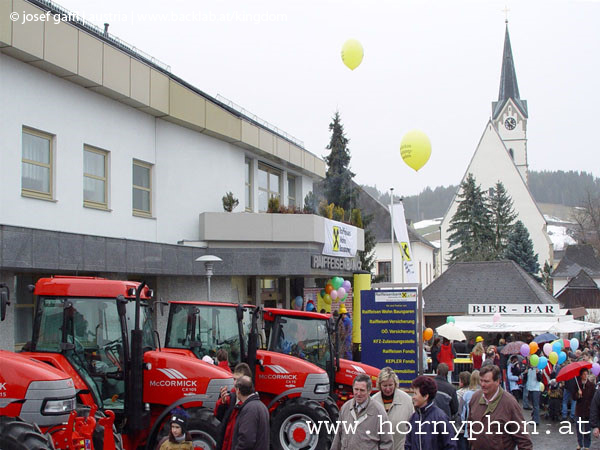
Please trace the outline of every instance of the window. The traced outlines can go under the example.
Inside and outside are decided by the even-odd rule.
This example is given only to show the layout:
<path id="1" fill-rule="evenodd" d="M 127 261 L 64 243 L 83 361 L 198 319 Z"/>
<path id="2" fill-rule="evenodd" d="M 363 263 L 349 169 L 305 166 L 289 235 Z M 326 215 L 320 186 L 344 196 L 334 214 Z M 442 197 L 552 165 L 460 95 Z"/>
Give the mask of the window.
<path id="1" fill-rule="evenodd" d="M 245 162 L 245 211 L 252 211 L 252 161 L 246 157 Z"/>
<path id="2" fill-rule="evenodd" d="M 144 162 L 134 160 L 133 165 L 133 213 L 140 216 L 151 217 L 152 211 L 152 188 L 151 175 L 152 165 Z"/>
<path id="3" fill-rule="evenodd" d="M 280 193 L 281 185 L 280 187 L 281 172 L 271 167 L 259 163 L 258 172 L 258 185 L 259 195 L 258 204 L 259 212 L 266 212 L 268 208 L 268 203 L 269 199 L 275 197 L 281 199 Z"/>
<path id="4" fill-rule="evenodd" d="M 53 159 L 52 136 L 44 133 L 28 129 L 23 129 L 22 134 L 22 195 L 37 198 L 51 200 L 53 199 Z"/>
<path id="5" fill-rule="evenodd" d="M 296 177 L 288 175 L 287 179 L 288 183 L 288 207 L 293 208 L 297 207 L 296 206 Z"/>
<path id="6" fill-rule="evenodd" d="M 84 201 L 84 205 L 90 207 L 108 209 L 108 153 L 102 150 L 96 149 L 88 146 L 84 146 L 84 182 L 83 187 Z"/>
<path id="7" fill-rule="evenodd" d="M 382 261 L 377 263 L 378 273 L 378 274 L 381 278 L 380 282 L 391 282 L 391 262 L 389 261 Z"/>

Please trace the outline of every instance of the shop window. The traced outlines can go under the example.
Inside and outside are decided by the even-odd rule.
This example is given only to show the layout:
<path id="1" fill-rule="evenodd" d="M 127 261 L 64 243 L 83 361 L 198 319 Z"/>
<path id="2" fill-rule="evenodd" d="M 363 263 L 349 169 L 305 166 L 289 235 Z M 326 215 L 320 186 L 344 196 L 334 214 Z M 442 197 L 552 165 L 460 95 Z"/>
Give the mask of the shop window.
<path id="1" fill-rule="evenodd" d="M 85 145 L 84 150 L 84 183 L 83 187 L 84 199 L 84 205 L 90 207 L 104 209 L 108 209 L 108 152 L 91 147 Z"/>
<path id="2" fill-rule="evenodd" d="M 138 216 L 147 217 L 151 217 L 152 213 L 152 182 L 151 178 L 153 165 L 135 160 L 133 162 L 133 214 Z"/>
<path id="3" fill-rule="evenodd" d="M 382 278 L 380 282 L 391 282 L 391 262 L 389 261 L 378 261 L 377 264 L 378 275 Z"/>
<path id="4" fill-rule="evenodd" d="M 277 198 L 281 199 L 281 172 L 269 166 L 263 164 L 259 164 L 258 169 L 258 206 L 259 212 L 266 212 L 268 208 L 268 202 L 270 198 Z"/>
<path id="5" fill-rule="evenodd" d="M 22 195 L 25 196 L 48 200 L 53 200 L 53 138 L 51 135 L 29 129 L 23 128 L 22 133 Z"/>

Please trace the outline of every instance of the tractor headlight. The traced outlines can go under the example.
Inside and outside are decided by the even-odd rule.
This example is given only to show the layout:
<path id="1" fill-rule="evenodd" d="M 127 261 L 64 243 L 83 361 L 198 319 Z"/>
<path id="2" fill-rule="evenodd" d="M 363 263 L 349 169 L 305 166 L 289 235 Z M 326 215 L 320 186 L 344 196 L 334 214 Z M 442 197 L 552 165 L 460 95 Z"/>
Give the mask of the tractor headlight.
<path id="1" fill-rule="evenodd" d="M 48 400 L 44 403 L 43 410 L 43 414 L 52 415 L 61 415 L 70 412 L 75 409 L 76 403 L 76 398 L 67 398 L 69 399 Z"/>
<path id="2" fill-rule="evenodd" d="M 325 394 L 329 392 L 330 388 L 329 389 L 329 384 L 317 384 L 315 387 L 314 392 L 317 394 Z"/>

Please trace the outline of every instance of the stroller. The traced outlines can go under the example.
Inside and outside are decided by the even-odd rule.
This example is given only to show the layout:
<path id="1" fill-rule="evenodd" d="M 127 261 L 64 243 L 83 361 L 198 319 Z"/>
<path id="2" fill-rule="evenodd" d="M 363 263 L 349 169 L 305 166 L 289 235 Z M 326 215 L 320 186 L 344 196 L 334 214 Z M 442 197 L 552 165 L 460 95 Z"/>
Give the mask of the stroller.
<path id="1" fill-rule="evenodd" d="M 555 379 L 551 379 L 549 383 L 547 391 L 548 395 L 549 402 L 548 411 L 546 415 L 546 418 L 552 421 L 560 421 L 561 414 L 562 400 L 563 395 L 562 390 L 559 384 Z"/>

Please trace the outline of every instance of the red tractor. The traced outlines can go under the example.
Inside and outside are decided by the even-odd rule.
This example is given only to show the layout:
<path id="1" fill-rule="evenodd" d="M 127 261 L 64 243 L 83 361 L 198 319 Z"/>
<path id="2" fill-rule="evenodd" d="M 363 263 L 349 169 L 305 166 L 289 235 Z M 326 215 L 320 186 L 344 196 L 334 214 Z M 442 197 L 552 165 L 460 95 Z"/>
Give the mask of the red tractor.
<path id="1" fill-rule="evenodd" d="M 96 421 L 93 416 L 87 418 L 79 417 L 75 411 L 76 401 L 76 392 L 73 381 L 66 373 L 40 362 L 9 351 L 0 350 L 0 449 L 9 450 L 84 449 L 102 449 L 95 444 L 102 441 L 106 450 L 115 450 L 115 437 L 113 433 L 113 416 L 105 417 Z M 0 283 L 0 320 L 4 321 L 9 303 L 9 290 L 6 284 Z"/>
<path id="2" fill-rule="evenodd" d="M 212 414 L 222 385 L 229 388 L 234 384 L 231 375 L 222 369 L 204 362 L 162 351 L 156 343 L 148 301 L 152 298 L 152 291 L 142 283 L 90 277 L 56 277 L 39 279 L 34 288 L 34 294 L 38 297 L 33 336 L 29 351 L 21 355 L 41 361 L 71 376 L 77 391 L 77 404 L 114 416 L 116 427 L 122 436 L 124 448 L 128 450 L 143 448 L 154 450 L 159 440 L 167 431 L 162 428 L 169 418 L 171 410 L 177 407 L 184 408 L 189 415 L 189 429 L 196 449 L 215 449 L 219 423 Z"/>
<path id="3" fill-rule="evenodd" d="M 275 450 L 310 449 L 329 449 L 332 438 L 327 432 L 325 424 L 331 420 L 326 410 L 321 406 L 327 399 L 330 391 L 328 375 L 324 370 L 307 361 L 280 353 L 257 349 L 258 337 L 257 320 L 259 316 L 259 309 L 228 303 L 173 301 L 170 306 L 165 344 L 165 350 L 195 358 L 202 358 L 219 349 L 227 350 L 231 367 L 242 361 L 248 363 L 254 374 L 255 387 L 261 399 L 268 406 L 271 416 L 271 445 Z M 319 434 L 310 431 L 312 424 L 322 424 Z M 337 406 L 333 404 L 336 420 L 338 415 Z"/>
<path id="4" fill-rule="evenodd" d="M 332 389 L 331 394 L 340 408 L 352 395 L 352 381 L 358 374 L 366 374 L 370 376 L 375 388 L 378 375 L 380 370 L 372 366 L 349 360 L 333 357 L 339 354 L 337 350 L 339 343 L 335 342 L 336 330 L 339 325 L 340 318 L 336 324 L 330 314 L 283 309 L 265 308 L 263 315 L 266 330 L 270 330 L 267 348 L 271 351 L 294 354 L 306 359 L 327 371 Z M 293 330 L 305 330 L 299 334 Z M 300 336 L 294 341 L 293 336 Z"/>

